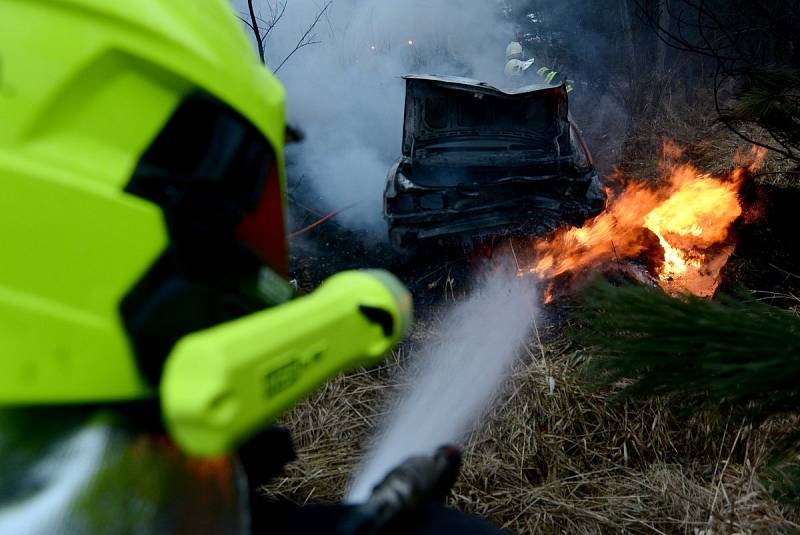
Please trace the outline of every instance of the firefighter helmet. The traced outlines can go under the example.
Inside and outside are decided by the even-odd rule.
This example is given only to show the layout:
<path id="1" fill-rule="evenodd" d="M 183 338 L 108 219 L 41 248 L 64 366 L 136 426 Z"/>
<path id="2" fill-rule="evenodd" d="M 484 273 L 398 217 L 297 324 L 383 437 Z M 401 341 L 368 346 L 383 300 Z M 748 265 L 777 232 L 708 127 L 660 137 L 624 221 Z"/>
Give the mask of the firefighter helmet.
<path id="1" fill-rule="evenodd" d="M 3 245 L 0 282 L 0 404 L 109 401 L 135 399 L 153 395 L 165 355 L 182 335 L 259 310 L 286 297 L 279 282 L 287 267 L 283 214 L 284 91 L 276 80 L 259 62 L 227 0 L 140 0 L 133 10 L 128 3 L 103 0 L 32 0 L 0 4 L 0 18 L 10 22 L 0 34 L 0 124 L 0 241 Z"/>
<path id="2" fill-rule="evenodd" d="M 507 46 L 506 53 L 506 60 L 521 60 L 523 55 L 523 49 L 521 44 L 517 41 L 513 41 Z"/>

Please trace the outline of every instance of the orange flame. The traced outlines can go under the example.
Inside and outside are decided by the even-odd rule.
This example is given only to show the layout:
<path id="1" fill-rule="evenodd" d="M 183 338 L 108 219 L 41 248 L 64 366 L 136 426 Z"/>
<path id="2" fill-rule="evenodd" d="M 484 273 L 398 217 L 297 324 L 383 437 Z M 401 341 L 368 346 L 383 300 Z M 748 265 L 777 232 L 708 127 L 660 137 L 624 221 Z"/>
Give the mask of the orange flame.
<path id="1" fill-rule="evenodd" d="M 605 211 L 579 228 L 562 229 L 545 238 L 534 242 L 535 261 L 528 271 L 551 283 L 546 294 L 548 300 L 552 299 L 552 280 L 562 274 L 577 274 L 613 261 L 635 258 L 648 252 L 653 265 L 654 276 L 661 287 L 669 293 L 688 293 L 708 297 L 713 295 L 719 283 L 719 274 L 735 248 L 734 237 L 730 235 L 731 226 L 743 212 L 738 193 L 745 176 L 743 167 L 736 168 L 727 178 L 701 173 L 690 164 L 672 164 L 669 160 L 682 156 L 682 150 L 673 143 L 666 143 L 664 149 L 666 179 L 662 186 L 655 187 L 639 182 L 624 182 L 619 175 L 611 178 L 623 184 L 619 193 L 607 189 L 609 199 Z M 748 158 L 737 153 L 736 164 L 753 171 L 762 163 L 767 151 L 754 148 Z M 653 252 L 656 241 L 662 250 Z"/>

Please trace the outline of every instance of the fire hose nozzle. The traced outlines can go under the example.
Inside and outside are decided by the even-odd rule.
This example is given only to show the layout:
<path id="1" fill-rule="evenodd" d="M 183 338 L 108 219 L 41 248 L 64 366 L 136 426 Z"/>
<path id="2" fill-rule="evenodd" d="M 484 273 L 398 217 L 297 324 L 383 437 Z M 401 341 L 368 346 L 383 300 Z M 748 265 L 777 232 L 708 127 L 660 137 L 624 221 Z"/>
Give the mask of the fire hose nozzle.
<path id="1" fill-rule="evenodd" d="M 197 456 L 215 456 L 232 450 L 334 375 L 358 366 L 375 365 L 403 337 L 412 320 L 412 302 L 410 294 L 395 277 L 384 270 L 342 272 L 332 277 L 313 293 L 278 306 L 202 331 L 189 334 L 178 342 L 166 362 L 160 386 L 163 417 L 171 436 L 187 453 Z"/>
<path id="2" fill-rule="evenodd" d="M 456 480 L 461 466 L 461 453 L 459 448 L 447 444 L 439 448 L 431 455 L 412 456 L 390 471 L 381 482 L 376 485 L 367 501 L 355 507 L 339 526 L 339 534 L 344 535 L 377 535 L 386 527 L 409 516 L 427 503 L 444 501 Z"/>

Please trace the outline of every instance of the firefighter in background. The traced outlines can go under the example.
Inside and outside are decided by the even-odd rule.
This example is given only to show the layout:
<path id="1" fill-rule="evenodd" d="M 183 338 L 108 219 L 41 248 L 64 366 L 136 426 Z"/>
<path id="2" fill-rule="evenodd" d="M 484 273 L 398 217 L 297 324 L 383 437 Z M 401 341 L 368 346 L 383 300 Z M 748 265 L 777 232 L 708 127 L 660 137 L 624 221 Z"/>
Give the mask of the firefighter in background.
<path id="1" fill-rule="evenodd" d="M 526 78 L 526 72 L 534 65 L 534 59 L 532 58 L 526 61 L 523 60 L 523 48 L 519 42 L 513 41 L 507 46 L 506 53 L 505 76 L 510 79 L 521 79 Z"/>
<path id="2" fill-rule="evenodd" d="M 569 80 L 564 79 L 560 73 L 547 67 L 542 67 L 536 68 L 534 57 L 524 60 L 523 49 L 521 43 L 514 41 L 507 46 L 505 72 L 506 77 L 516 81 L 522 85 L 529 83 L 542 83 L 550 85 L 560 85 L 565 82 L 567 92 L 573 91 L 573 83 Z"/>
<path id="3" fill-rule="evenodd" d="M 0 32 L 3 71 L 0 81 L 0 237 L 0 288 L 0 533 L 239 533 L 254 529 L 246 475 L 263 475 L 290 459 L 292 451 L 284 432 L 268 431 L 269 423 L 333 375 L 352 367 L 376 363 L 403 336 L 411 320 L 411 297 L 398 280 L 384 271 L 345 272 L 332 277 L 312 294 L 294 299 L 287 276 L 287 249 L 284 222 L 284 89 L 260 63 L 227 0 L 140 0 L 134 9 L 127 3 L 102 0 L 0 2 L 0 19 L 12 22 Z M 276 516 L 270 530 L 302 532 L 302 527 L 283 526 Z M 261 462 L 242 464 L 239 451 Z"/>

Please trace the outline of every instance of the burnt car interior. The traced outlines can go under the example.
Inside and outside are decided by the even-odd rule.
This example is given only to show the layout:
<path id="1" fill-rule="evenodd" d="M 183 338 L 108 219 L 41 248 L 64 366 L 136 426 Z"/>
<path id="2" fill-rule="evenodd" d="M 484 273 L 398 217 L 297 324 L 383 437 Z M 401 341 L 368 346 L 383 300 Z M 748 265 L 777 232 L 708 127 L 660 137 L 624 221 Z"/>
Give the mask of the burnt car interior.
<path id="1" fill-rule="evenodd" d="M 500 90 L 484 83 L 466 79 L 428 76 L 407 76 L 407 83 L 402 155 L 388 175 L 385 193 L 385 213 L 393 243 L 401 248 L 428 239 L 463 242 L 481 235 L 502 235 L 510 233 L 542 233 L 561 222 L 570 223 L 589 216 L 598 204 L 597 180 L 586 146 L 577 141 L 568 119 L 567 96 L 564 86 L 532 86 L 509 92 Z M 538 230 L 530 227 L 538 220 L 545 223 Z"/>

